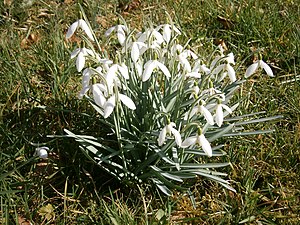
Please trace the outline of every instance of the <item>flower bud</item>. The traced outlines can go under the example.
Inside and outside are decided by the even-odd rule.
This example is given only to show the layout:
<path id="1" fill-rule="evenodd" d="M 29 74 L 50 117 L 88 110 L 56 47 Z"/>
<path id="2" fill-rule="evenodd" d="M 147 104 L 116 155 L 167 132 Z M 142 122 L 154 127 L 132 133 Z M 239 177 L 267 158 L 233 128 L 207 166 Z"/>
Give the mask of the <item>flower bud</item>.
<path id="1" fill-rule="evenodd" d="M 36 148 L 35 156 L 36 155 L 40 157 L 40 158 L 44 159 L 48 158 L 48 154 L 49 148 L 45 146 L 41 147 Z"/>

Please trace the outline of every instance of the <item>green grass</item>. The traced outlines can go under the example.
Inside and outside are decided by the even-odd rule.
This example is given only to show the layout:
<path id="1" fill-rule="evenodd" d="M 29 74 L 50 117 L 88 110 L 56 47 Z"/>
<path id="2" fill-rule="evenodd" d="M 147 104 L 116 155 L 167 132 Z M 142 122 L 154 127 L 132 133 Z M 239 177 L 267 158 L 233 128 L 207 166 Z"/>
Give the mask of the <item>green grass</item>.
<path id="1" fill-rule="evenodd" d="M 207 55 L 212 45 L 222 39 L 230 51 L 234 53 L 238 60 L 245 60 L 246 65 L 251 65 L 253 50 L 262 49 L 264 60 L 270 64 L 275 72 L 276 78 L 272 79 L 265 76 L 254 77 L 240 94 L 245 93 L 250 88 L 254 88 L 243 104 L 240 113 L 249 113 L 264 110 L 268 116 L 283 115 L 284 119 L 250 128 L 274 128 L 275 132 L 269 135 L 227 139 L 225 149 L 229 154 L 223 159 L 232 162 L 232 166 L 225 169 L 238 193 L 234 194 L 213 183 L 199 179 L 192 188 L 197 207 L 193 208 L 190 198 L 186 194 L 176 193 L 169 199 L 147 186 L 131 188 L 119 186 L 86 158 L 72 140 L 46 138 L 50 134 L 63 134 L 63 128 L 84 134 L 101 134 L 95 113 L 86 102 L 78 100 L 76 95 L 80 87 L 80 77 L 68 55 L 77 42 L 65 43 L 64 38 L 67 27 L 78 17 L 79 7 L 72 1 L 33 1 L 32 5 L 18 7 L 21 1 L 15 1 L 10 7 L 1 2 L 0 33 L 0 79 L 1 83 L 0 96 L 0 220 L 2 224 L 20 224 L 26 220 L 39 224 L 233 224 L 300 224 L 300 144 L 300 80 L 282 84 L 290 79 L 299 78 L 300 38 L 299 15 L 300 11 L 299 4 L 292 0 L 244 1 L 189 1 L 181 0 L 144 1 L 135 8 L 131 1 L 121 1 L 125 12 L 117 6 L 117 1 L 80 1 L 97 32 L 101 36 L 104 30 L 118 22 L 118 12 L 122 15 L 129 25 L 138 29 L 151 20 L 154 23 L 165 23 L 168 17 L 165 10 L 175 22 L 180 25 L 185 34 L 184 39 L 191 39 L 191 46 Z M 35 150 L 35 144 L 44 143 L 51 148 L 50 159 L 43 161 L 32 157 Z M 48 106 L 44 110 L 37 106 Z"/>

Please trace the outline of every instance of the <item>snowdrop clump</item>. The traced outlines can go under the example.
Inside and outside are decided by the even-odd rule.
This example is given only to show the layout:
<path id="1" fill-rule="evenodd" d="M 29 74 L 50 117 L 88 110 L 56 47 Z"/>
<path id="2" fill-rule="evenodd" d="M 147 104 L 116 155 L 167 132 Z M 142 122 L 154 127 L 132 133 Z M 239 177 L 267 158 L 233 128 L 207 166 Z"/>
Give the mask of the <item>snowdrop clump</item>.
<path id="1" fill-rule="evenodd" d="M 208 163 L 210 157 L 221 156 L 225 154 L 221 149 L 223 145 L 214 146 L 214 141 L 219 138 L 233 136 L 241 134 L 244 129 L 239 121 L 245 118 L 241 116 L 235 117 L 233 112 L 238 108 L 239 102 L 232 102 L 231 99 L 235 92 L 244 81 L 235 71 L 235 61 L 233 53 L 226 53 L 221 46 L 217 46 L 214 56 L 208 59 L 200 55 L 185 43 L 180 43 L 181 30 L 173 24 L 165 24 L 154 27 L 145 28 L 143 32 L 132 30 L 126 25 L 117 25 L 105 31 L 105 36 L 110 39 L 108 43 L 118 43 L 116 52 L 104 52 L 98 47 L 102 45 L 98 40 L 87 20 L 80 19 L 72 24 L 67 33 L 67 39 L 74 35 L 79 29 L 89 38 L 83 38 L 85 47 L 76 48 L 71 54 L 71 58 L 75 60 L 77 71 L 82 73 L 82 87 L 78 98 L 86 98 L 101 116 L 100 121 L 112 131 L 112 140 L 108 141 L 98 137 L 77 135 L 65 129 L 67 136 L 74 138 L 80 143 L 80 147 L 103 169 L 119 180 L 126 183 L 145 182 L 150 180 L 163 192 L 168 195 L 172 194 L 171 189 L 186 189 L 184 179 L 202 176 L 217 182 L 230 190 L 234 190 L 225 178 L 226 174 L 215 171 L 216 168 L 228 165 L 228 163 Z M 273 76 L 272 70 L 260 59 L 247 69 L 245 76 L 249 77 L 260 67 L 266 70 L 267 74 Z M 251 124 L 251 119 L 246 122 Z"/>

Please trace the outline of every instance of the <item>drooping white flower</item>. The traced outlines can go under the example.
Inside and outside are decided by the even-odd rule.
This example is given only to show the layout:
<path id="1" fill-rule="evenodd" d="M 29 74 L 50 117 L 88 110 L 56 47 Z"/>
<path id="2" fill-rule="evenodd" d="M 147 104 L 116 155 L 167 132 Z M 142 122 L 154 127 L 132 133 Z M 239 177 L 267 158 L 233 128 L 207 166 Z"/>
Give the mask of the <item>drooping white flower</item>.
<path id="1" fill-rule="evenodd" d="M 164 74 L 168 79 L 171 75 L 168 69 L 165 65 L 160 62 L 156 60 L 149 60 L 149 61 L 145 63 L 144 67 L 144 71 L 142 75 L 142 81 L 144 82 L 148 80 L 151 77 L 153 70 L 157 68 L 158 67 Z"/>
<path id="2" fill-rule="evenodd" d="M 116 96 L 114 93 L 113 95 L 109 97 L 107 101 L 103 104 L 104 113 L 103 116 L 104 118 L 108 118 L 111 114 L 113 111 L 116 105 Z M 125 95 L 120 93 L 118 93 L 119 100 L 130 109 L 133 110 L 137 109 L 136 108 L 135 104 L 132 100 L 132 99 Z"/>
<path id="3" fill-rule="evenodd" d="M 95 40 L 93 36 L 92 32 L 88 25 L 83 19 L 79 19 L 70 26 L 67 32 L 66 37 L 68 40 L 72 35 L 73 37 L 73 35 L 78 27 L 80 27 L 86 34 L 89 38 L 90 39 L 93 41 Z"/>
<path id="4" fill-rule="evenodd" d="M 123 46 L 125 42 L 126 38 L 126 33 L 128 30 L 126 26 L 122 25 L 117 25 L 115 26 L 114 26 L 110 28 L 105 32 L 105 36 L 107 37 L 110 36 L 113 31 L 115 31 L 117 33 L 117 37 L 120 44 Z"/>
<path id="5" fill-rule="evenodd" d="M 205 103 L 202 99 L 199 104 L 198 102 L 198 105 L 193 108 L 190 114 L 190 117 L 192 117 L 196 114 L 200 114 L 204 116 L 204 117 L 208 123 L 208 124 L 213 125 L 214 125 L 214 122 L 212 114 L 210 113 L 208 109 L 204 106 Z M 186 115 L 185 120 L 187 117 Z"/>
<path id="6" fill-rule="evenodd" d="M 217 75 L 221 73 L 222 73 L 220 80 L 224 79 L 224 77 L 228 75 L 229 78 L 231 82 L 235 82 L 236 80 L 236 76 L 234 68 L 230 65 L 232 64 L 233 65 L 235 64 L 234 57 L 233 53 L 229 53 L 228 55 L 222 58 L 222 56 L 219 56 L 215 58 L 218 60 L 212 62 L 213 68 L 214 66 L 215 68 L 212 70 L 212 74 Z M 217 61 L 221 61 L 225 61 L 225 62 L 215 67 L 215 64 L 216 66 Z"/>
<path id="7" fill-rule="evenodd" d="M 78 72 L 79 72 L 84 68 L 85 64 L 85 57 L 89 55 L 91 56 L 95 56 L 94 52 L 92 50 L 85 48 L 78 48 L 74 50 L 71 54 L 71 59 L 75 58 L 77 55 L 76 63 L 76 67 Z"/>
<path id="8" fill-rule="evenodd" d="M 197 60 L 194 65 L 192 69 L 192 72 L 198 72 L 206 74 L 206 75 L 210 73 L 212 71 L 204 64 L 200 64 L 200 60 Z"/>
<path id="9" fill-rule="evenodd" d="M 172 31 L 173 31 L 178 34 L 180 35 L 181 33 L 178 28 L 174 25 L 166 24 L 162 24 L 164 25 L 160 25 L 155 28 L 155 30 L 159 31 L 161 29 L 163 30 L 162 35 L 163 35 L 163 39 L 164 39 L 166 43 L 169 43 L 171 39 L 171 37 Z"/>
<path id="10" fill-rule="evenodd" d="M 152 44 L 156 44 L 160 46 L 164 41 L 164 39 L 162 35 L 155 29 L 147 29 L 146 31 L 140 34 L 137 40 L 137 42 L 149 43 L 151 47 Z"/>
<path id="11" fill-rule="evenodd" d="M 94 84 L 92 86 L 93 97 L 96 104 L 101 107 L 104 107 L 104 105 L 106 101 L 105 95 L 104 94 L 106 90 L 105 85 L 98 83 Z"/>
<path id="12" fill-rule="evenodd" d="M 104 112 L 103 116 L 104 118 L 108 118 L 110 116 L 113 111 L 116 104 L 115 97 L 115 95 L 112 96 L 104 103 L 103 108 L 104 108 Z"/>
<path id="13" fill-rule="evenodd" d="M 78 98 L 80 99 L 84 98 L 83 97 L 87 92 L 90 88 L 90 79 L 92 74 L 93 76 L 94 72 L 94 71 L 89 68 L 87 68 L 81 73 L 83 74 L 82 79 L 82 88 L 79 94 L 78 93 Z"/>
<path id="14" fill-rule="evenodd" d="M 228 113 L 232 113 L 232 111 L 227 105 L 220 103 L 218 103 L 216 109 L 215 119 L 216 123 L 220 128 L 223 123 L 224 117 L 223 109 L 225 109 Z"/>
<path id="15" fill-rule="evenodd" d="M 266 72 L 268 76 L 273 77 L 274 77 L 273 71 L 272 70 L 269 65 L 268 65 L 262 60 L 257 60 L 257 61 L 250 65 L 247 69 L 245 74 L 245 78 L 247 78 L 254 74 L 257 70 L 258 68 L 262 68 Z"/>
<path id="16" fill-rule="evenodd" d="M 194 145 L 198 145 L 202 147 L 203 151 L 210 157 L 212 156 L 212 150 L 211 146 L 209 142 L 204 135 L 200 132 L 198 132 L 196 136 L 191 136 L 184 140 L 181 146 L 182 148 L 186 148 Z"/>
<path id="17" fill-rule="evenodd" d="M 175 137 L 176 144 L 179 146 L 181 146 L 182 143 L 181 136 L 178 130 L 175 129 L 176 125 L 174 122 L 171 122 L 165 126 L 161 131 L 159 135 L 158 141 L 158 145 L 161 146 L 162 146 L 166 139 L 166 136 L 168 135 L 172 136 L 171 135 Z"/>
<path id="18" fill-rule="evenodd" d="M 45 146 L 41 147 L 36 148 L 35 153 L 35 155 L 43 159 L 44 159 L 48 158 L 48 154 L 49 148 Z"/>

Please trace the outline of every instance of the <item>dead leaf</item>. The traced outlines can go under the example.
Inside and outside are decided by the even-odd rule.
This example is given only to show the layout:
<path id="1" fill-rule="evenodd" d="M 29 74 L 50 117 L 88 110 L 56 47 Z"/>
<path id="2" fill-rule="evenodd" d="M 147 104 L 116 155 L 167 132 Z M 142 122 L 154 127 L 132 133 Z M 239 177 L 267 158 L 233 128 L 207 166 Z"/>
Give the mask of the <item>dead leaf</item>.
<path id="1" fill-rule="evenodd" d="M 38 214 L 41 216 L 42 216 L 48 221 L 53 220 L 51 219 L 55 219 L 55 214 L 53 206 L 50 203 L 48 204 L 47 205 L 42 207 L 38 210 Z"/>
<path id="2" fill-rule="evenodd" d="M 4 5 L 10 6 L 12 4 L 12 0 L 4 0 Z"/>
<path id="3" fill-rule="evenodd" d="M 21 48 L 23 49 L 27 49 L 33 44 L 37 42 L 38 42 L 39 39 L 37 34 L 32 33 L 28 35 L 28 37 L 23 38 L 20 44 Z"/>
<path id="4" fill-rule="evenodd" d="M 141 0 L 132 0 L 128 2 L 126 1 L 120 1 L 118 7 L 121 12 L 128 12 L 136 9 L 139 8 L 140 4 L 141 6 Z"/>
<path id="5" fill-rule="evenodd" d="M 234 26 L 234 24 L 231 20 L 224 17 L 218 16 L 217 19 L 224 27 L 226 29 L 232 29 Z"/>
<path id="6" fill-rule="evenodd" d="M 217 46 L 220 45 L 221 45 L 221 46 L 225 52 L 226 51 L 228 50 L 228 49 L 226 45 L 224 40 L 222 39 L 217 39 L 216 38 L 215 43 Z"/>
<path id="7" fill-rule="evenodd" d="M 21 216 L 18 216 L 18 224 L 21 225 L 32 225 L 32 223 L 25 218 Z"/>

